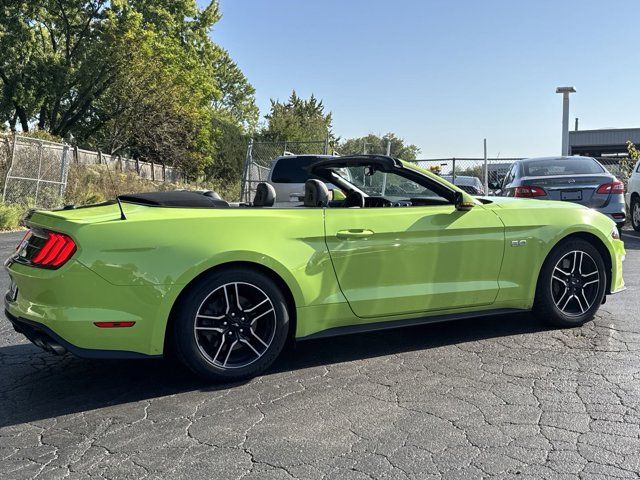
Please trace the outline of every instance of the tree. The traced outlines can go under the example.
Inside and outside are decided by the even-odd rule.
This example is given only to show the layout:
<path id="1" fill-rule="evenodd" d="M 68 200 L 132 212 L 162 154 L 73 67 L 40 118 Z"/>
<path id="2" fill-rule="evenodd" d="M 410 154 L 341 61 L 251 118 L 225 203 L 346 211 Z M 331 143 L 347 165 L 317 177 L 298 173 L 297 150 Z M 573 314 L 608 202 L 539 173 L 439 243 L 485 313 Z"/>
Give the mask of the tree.
<path id="1" fill-rule="evenodd" d="M 261 137 L 267 140 L 276 141 L 296 142 L 331 141 L 335 140 L 332 130 L 332 114 L 324 112 L 324 104 L 312 94 L 308 100 L 301 98 L 293 91 L 287 102 L 283 103 L 272 99 L 270 113 L 264 116 L 268 122 L 267 126 L 261 133 Z M 295 153 L 308 153 L 305 151 L 298 151 Z M 310 145 L 306 147 L 317 151 Z M 300 146 L 301 150 L 305 150 L 304 146 Z"/>
<path id="2" fill-rule="evenodd" d="M 387 142 L 391 142 L 391 150 L 390 155 L 396 158 L 400 158 L 404 160 L 416 160 L 420 150 L 417 146 L 412 144 L 406 145 L 405 140 L 390 132 L 381 137 L 372 133 L 363 137 L 348 139 L 340 143 L 337 149 L 339 153 L 343 155 L 352 154 L 387 154 Z"/>

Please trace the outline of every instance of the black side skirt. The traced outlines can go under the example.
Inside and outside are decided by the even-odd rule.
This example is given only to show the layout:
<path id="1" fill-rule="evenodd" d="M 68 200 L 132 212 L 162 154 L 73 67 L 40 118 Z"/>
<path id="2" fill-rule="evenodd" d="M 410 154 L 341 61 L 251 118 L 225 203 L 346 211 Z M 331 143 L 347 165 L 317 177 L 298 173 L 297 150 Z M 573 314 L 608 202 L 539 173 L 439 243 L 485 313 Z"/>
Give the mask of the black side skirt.
<path id="1" fill-rule="evenodd" d="M 399 328 L 411 326 L 429 324 L 480 317 L 521 313 L 531 311 L 523 309 L 495 309 L 489 310 L 464 313 L 458 313 L 406 319 L 370 323 L 332 328 L 303 337 L 298 338 L 295 340 L 300 341 L 360 333 Z"/>

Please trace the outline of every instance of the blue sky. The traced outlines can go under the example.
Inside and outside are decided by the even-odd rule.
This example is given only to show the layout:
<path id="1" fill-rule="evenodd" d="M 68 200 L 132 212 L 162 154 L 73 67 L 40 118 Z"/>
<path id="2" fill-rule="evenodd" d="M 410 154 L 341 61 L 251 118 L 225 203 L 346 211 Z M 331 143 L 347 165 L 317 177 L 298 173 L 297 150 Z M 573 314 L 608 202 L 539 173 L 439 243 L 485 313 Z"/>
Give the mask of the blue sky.
<path id="1" fill-rule="evenodd" d="M 326 0 L 322 1 L 286 0 L 220 0 L 223 17 L 212 33 L 213 39 L 228 50 L 254 85 L 262 116 L 268 111 L 270 98 L 286 99 L 293 88 L 304 97 L 314 93 L 334 115 L 334 132 L 344 138 L 391 131 L 422 148 L 421 157 L 482 156 L 482 138 L 487 137 L 490 156 L 527 156 L 560 153 L 561 96 L 554 93 L 557 86 L 574 85 L 578 91 L 571 98 L 571 118 L 580 117 L 580 129 L 640 126 L 640 38 L 637 33 L 640 4 L 639 0 L 464 0 L 438 1 Z"/>

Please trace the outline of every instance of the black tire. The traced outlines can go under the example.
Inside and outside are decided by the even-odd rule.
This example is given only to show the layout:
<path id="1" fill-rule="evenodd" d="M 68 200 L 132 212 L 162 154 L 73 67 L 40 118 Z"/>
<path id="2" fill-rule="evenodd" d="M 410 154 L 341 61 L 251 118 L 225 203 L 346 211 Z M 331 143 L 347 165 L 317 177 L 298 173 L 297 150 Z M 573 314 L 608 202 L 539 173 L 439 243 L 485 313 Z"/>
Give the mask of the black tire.
<path id="1" fill-rule="evenodd" d="M 544 263 L 538 280 L 533 310 L 535 315 L 549 324 L 556 327 L 573 327 L 580 326 L 592 319 L 602 303 L 605 294 L 607 278 L 604 260 L 598 250 L 590 243 L 581 239 L 569 239 L 558 244 L 550 253 Z M 566 270 L 571 270 L 571 275 L 566 275 Z M 597 276 L 598 284 L 592 283 Z"/>
<path id="2" fill-rule="evenodd" d="M 181 300 L 175 312 L 173 336 L 177 358 L 196 374 L 210 381 L 234 381 L 254 377 L 265 371 L 280 354 L 287 339 L 290 317 L 284 295 L 269 277 L 259 272 L 247 269 L 234 268 L 212 272 L 190 287 Z M 262 293 L 268 300 L 253 310 L 250 296 Z M 268 330 L 273 324 L 273 334 Z M 273 312 L 266 312 L 271 305 Z M 224 318 L 218 319 L 220 313 Z M 254 303 L 259 303 L 259 297 Z"/>
<path id="3" fill-rule="evenodd" d="M 640 199 L 636 195 L 631 201 L 630 211 L 631 223 L 634 230 L 640 232 Z"/>

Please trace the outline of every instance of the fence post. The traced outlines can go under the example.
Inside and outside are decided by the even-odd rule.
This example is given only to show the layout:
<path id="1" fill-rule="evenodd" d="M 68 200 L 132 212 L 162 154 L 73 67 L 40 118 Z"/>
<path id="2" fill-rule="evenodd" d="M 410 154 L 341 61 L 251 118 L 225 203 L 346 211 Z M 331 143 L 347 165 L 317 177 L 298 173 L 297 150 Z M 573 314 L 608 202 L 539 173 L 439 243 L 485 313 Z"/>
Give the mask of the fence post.
<path id="1" fill-rule="evenodd" d="M 140 173 L 140 169 L 139 160 L 136 156 L 135 162 L 136 172 L 138 175 L 139 177 Z"/>
<path id="2" fill-rule="evenodd" d="M 117 157 L 117 168 L 119 168 L 120 173 L 123 173 L 122 160 L 122 158 L 120 154 L 118 154 Z"/>
<path id="3" fill-rule="evenodd" d="M 154 181 L 155 181 L 155 165 L 153 161 L 150 162 L 151 168 L 151 180 Z"/>
<path id="4" fill-rule="evenodd" d="M 452 182 L 455 186 L 456 170 L 456 159 L 454 156 L 452 159 Z"/>
<path id="5" fill-rule="evenodd" d="M 484 193 L 485 195 L 489 195 L 488 183 L 488 165 L 487 148 L 487 144 L 486 137 L 483 142 L 484 152 Z"/>
<path id="6" fill-rule="evenodd" d="M 12 146 L 11 151 L 10 162 L 5 179 L 3 191 L 3 203 L 6 202 L 6 198 L 7 186 L 8 180 L 12 171 L 15 158 L 15 153 L 17 145 L 17 134 L 14 131 L 13 134 Z"/>
<path id="7" fill-rule="evenodd" d="M 97 155 L 98 163 L 99 165 L 103 163 L 102 160 L 102 155 L 100 150 L 97 151 Z"/>
<path id="8" fill-rule="evenodd" d="M 250 189 L 247 188 L 249 182 L 250 171 L 252 160 L 253 138 L 250 138 L 247 145 L 247 152 L 246 154 L 244 170 L 242 178 L 241 193 L 241 201 L 249 202 Z"/>
<path id="9" fill-rule="evenodd" d="M 69 147 L 67 144 L 64 144 L 62 155 L 61 163 L 60 180 L 59 195 L 62 200 L 63 195 L 65 191 L 66 183 L 66 169 L 67 155 Z"/>
<path id="10" fill-rule="evenodd" d="M 165 182 L 166 182 L 166 168 L 165 164 L 162 164 L 162 181 Z"/>
<path id="11" fill-rule="evenodd" d="M 35 199 L 34 207 L 37 207 L 38 205 L 39 187 L 41 175 L 42 162 L 43 150 L 43 146 L 44 148 L 43 142 L 39 142 L 39 153 L 38 157 L 39 159 L 38 166 L 38 170 L 36 182 L 36 186 Z"/>
<path id="12" fill-rule="evenodd" d="M 77 165 L 79 162 L 78 149 L 77 145 L 75 146 L 74 147 L 74 161 Z"/>

